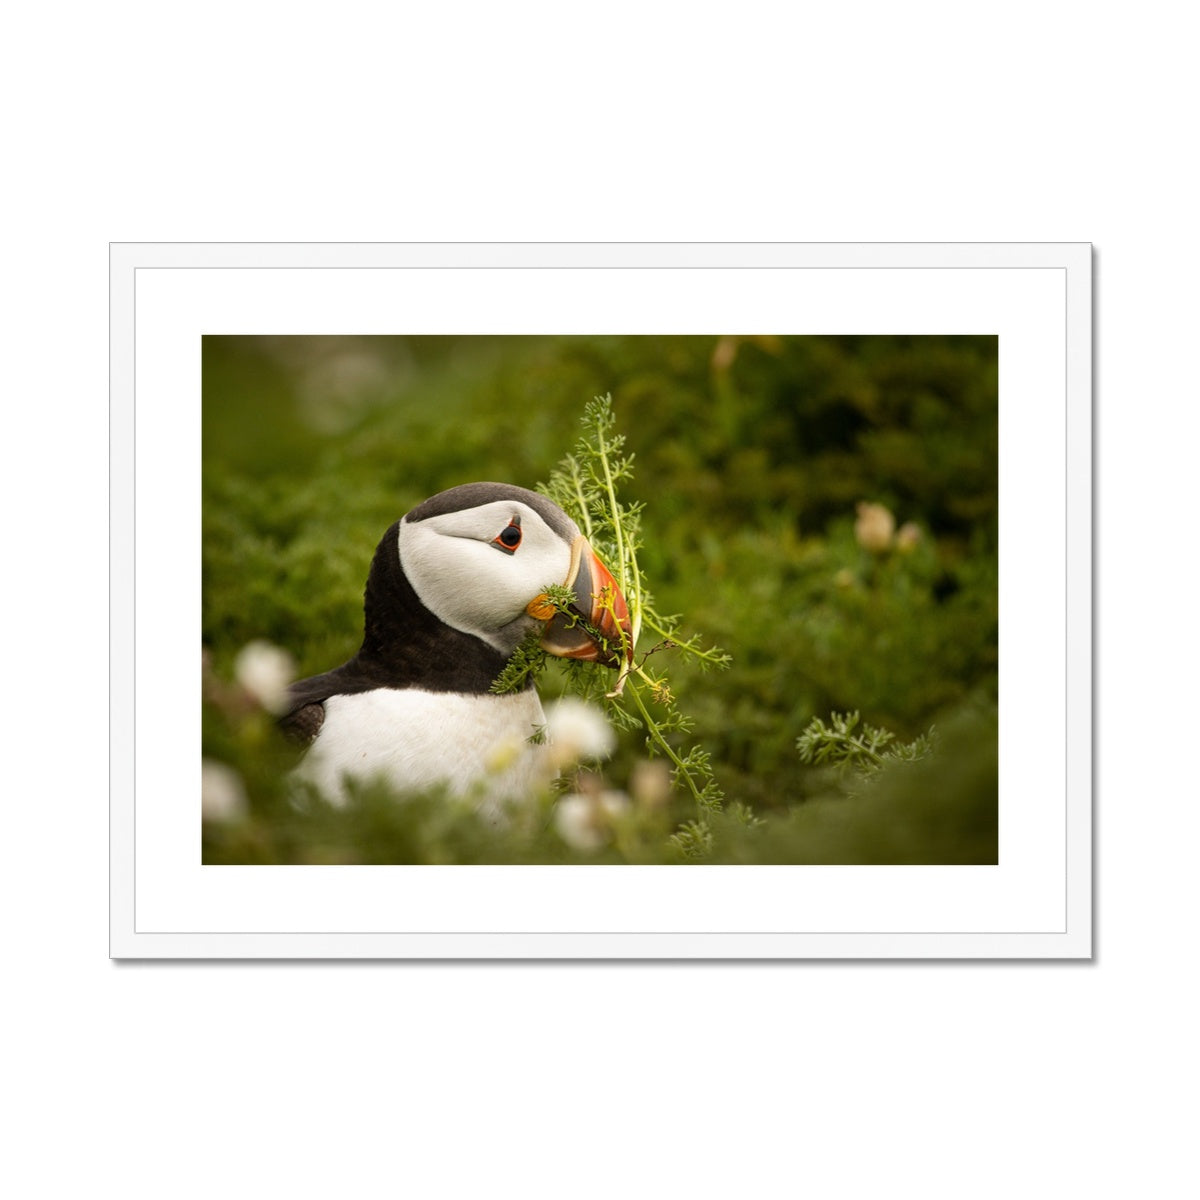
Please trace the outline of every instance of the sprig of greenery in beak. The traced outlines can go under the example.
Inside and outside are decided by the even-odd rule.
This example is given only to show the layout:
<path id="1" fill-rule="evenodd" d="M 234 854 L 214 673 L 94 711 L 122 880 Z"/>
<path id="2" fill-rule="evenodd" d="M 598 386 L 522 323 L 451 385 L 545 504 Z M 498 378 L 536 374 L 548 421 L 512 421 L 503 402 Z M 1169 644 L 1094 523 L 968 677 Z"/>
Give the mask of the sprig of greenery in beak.
<path id="1" fill-rule="evenodd" d="M 672 764 L 672 782 L 689 793 L 697 805 L 697 821 L 690 824 L 704 836 L 690 837 L 688 844 L 711 844 L 704 816 L 722 808 L 723 794 L 713 775 L 708 754 L 699 745 L 684 749 L 669 736 L 688 732 L 693 724 L 679 709 L 665 675 L 647 670 L 647 659 L 664 650 L 676 650 L 694 657 L 703 669 L 728 667 L 731 658 L 717 647 L 704 647 L 697 636 L 681 637 L 676 619 L 657 615 L 637 561 L 643 504 L 620 501 L 617 488 L 633 476 L 633 454 L 623 454 L 625 437 L 617 432 L 610 395 L 591 400 L 582 416 L 583 435 L 539 490 L 559 504 L 575 521 L 594 550 L 607 564 L 627 604 L 630 629 L 626 632 L 603 591 L 594 599 L 613 619 L 621 645 L 613 645 L 573 607 L 576 597 L 570 588 L 552 585 L 544 589 L 546 603 L 584 629 L 622 665 L 614 685 L 607 688 L 608 668 L 582 663 L 568 664 L 568 690 L 588 698 L 603 695 L 610 718 L 619 729 L 644 728 L 648 752 L 665 756 Z M 548 656 L 537 644 L 540 634 L 535 629 L 516 651 L 492 690 L 516 690 L 545 665 Z M 643 626 L 660 639 L 639 657 L 636 648 Z"/>

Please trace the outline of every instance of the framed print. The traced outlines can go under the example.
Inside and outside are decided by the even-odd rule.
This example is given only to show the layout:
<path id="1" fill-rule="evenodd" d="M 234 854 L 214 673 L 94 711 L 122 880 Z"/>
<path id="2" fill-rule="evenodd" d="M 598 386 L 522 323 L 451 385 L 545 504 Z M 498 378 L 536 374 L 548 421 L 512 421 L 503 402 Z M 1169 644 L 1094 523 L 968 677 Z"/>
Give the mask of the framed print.
<path id="1" fill-rule="evenodd" d="M 1074 244 L 118 244 L 111 246 L 112 613 L 111 948 L 113 958 L 1089 958 L 1091 948 L 1091 246 Z"/>

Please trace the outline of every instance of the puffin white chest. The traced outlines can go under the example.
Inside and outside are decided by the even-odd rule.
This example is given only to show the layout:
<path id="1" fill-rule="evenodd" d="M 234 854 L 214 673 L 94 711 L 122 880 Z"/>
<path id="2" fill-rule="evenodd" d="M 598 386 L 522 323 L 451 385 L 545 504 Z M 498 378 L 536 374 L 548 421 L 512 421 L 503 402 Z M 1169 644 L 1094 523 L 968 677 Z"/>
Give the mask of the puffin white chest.
<path id="1" fill-rule="evenodd" d="M 418 791 L 444 787 L 456 794 L 478 799 L 482 811 L 497 812 L 505 800 L 526 796 L 545 785 L 544 748 L 528 740 L 546 720 L 536 691 L 500 696 L 385 688 L 356 694 L 331 696 L 324 701 L 325 717 L 320 733 L 295 772 L 298 778 L 315 785 L 329 801 L 339 805 L 346 801 L 345 777 L 367 782 L 379 779 L 398 791 Z"/>

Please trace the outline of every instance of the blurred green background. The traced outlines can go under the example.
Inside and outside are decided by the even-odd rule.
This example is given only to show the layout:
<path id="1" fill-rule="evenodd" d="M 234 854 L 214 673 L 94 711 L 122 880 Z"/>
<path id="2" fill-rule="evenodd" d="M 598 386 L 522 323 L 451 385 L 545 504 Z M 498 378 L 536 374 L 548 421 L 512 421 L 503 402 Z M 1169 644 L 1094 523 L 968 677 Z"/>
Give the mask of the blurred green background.
<path id="1" fill-rule="evenodd" d="M 427 496 L 455 484 L 490 478 L 535 488 L 576 441 L 584 402 L 608 392 L 637 468 L 623 498 L 646 502 L 640 562 L 660 612 L 683 614 L 683 627 L 732 654 L 731 670 L 701 675 L 681 658 L 665 663 L 681 709 L 689 715 L 728 800 L 752 809 L 759 823 L 729 819 L 715 833 L 710 862 L 996 862 L 997 524 L 997 340 L 993 337 L 209 337 L 203 339 L 203 642 L 205 654 L 204 754 L 232 769 L 239 795 L 223 818 L 203 823 L 206 862 L 673 861 L 665 834 L 695 814 L 683 797 L 610 833 L 602 850 L 585 853 L 562 842 L 547 820 L 495 835 L 426 804 L 402 806 L 368 795 L 351 811 L 323 811 L 290 803 L 278 781 L 293 755 L 236 687 L 233 659 L 246 643 L 264 638 L 292 654 L 298 678 L 337 666 L 359 647 L 363 585 L 374 546 L 389 524 Z M 892 763 L 870 776 L 804 764 L 795 743 L 811 719 L 853 710 L 905 741 L 935 728 L 936 750 L 919 763 Z M 605 777 L 623 788 L 645 752 L 638 737 L 627 734 Z"/>

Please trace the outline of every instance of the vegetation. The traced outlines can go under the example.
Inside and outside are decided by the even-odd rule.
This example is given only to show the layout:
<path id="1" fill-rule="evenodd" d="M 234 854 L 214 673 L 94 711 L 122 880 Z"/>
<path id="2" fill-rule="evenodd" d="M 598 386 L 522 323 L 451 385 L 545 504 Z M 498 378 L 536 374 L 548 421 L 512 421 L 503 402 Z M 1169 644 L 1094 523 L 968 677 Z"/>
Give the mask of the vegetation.
<path id="1" fill-rule="evenodd" d="M 205 862 L 996 862 L 997 809 L 997 344 L 991 337 L 731 338 L 208 338 L 204 339 L 204 757 L 236 782 L 233 800 L 206 802 Z M 344 809 L 289 796 L 283 780 L 295 754 L 276 737 L 269 705 L 256 698 L 237 656 L 260 640 L 289 651 L 298 677 L 341 663 L 358 648 L 365 571 L 381 531 L 410 507 L 443 488 L 477 479 L 500 479 L 545 491 L 573 513 L 616 575 L 636 617 L 638 669 L 613 698 L 613 672 L 526 656 L 544 697 L 581 691 L 603 706 L 620 734 L 616 753 L 601 766 L 566 774 L 563 785 L 499 831 L 444 796 L 399 802 L 373 789 Z M 647 759 L 670 763 L 671 787 Z"/>

